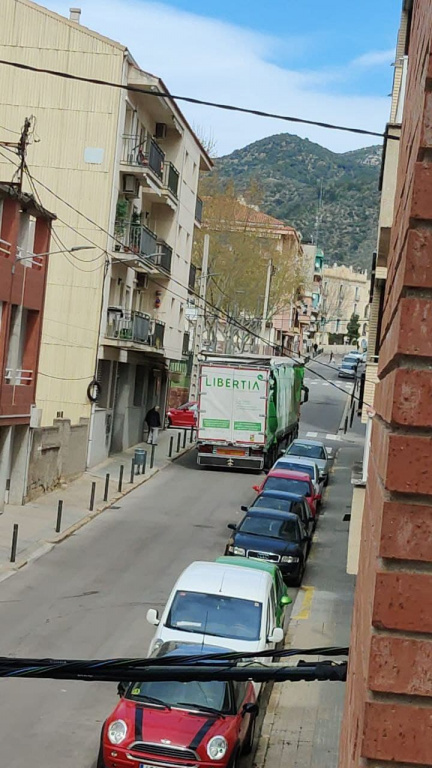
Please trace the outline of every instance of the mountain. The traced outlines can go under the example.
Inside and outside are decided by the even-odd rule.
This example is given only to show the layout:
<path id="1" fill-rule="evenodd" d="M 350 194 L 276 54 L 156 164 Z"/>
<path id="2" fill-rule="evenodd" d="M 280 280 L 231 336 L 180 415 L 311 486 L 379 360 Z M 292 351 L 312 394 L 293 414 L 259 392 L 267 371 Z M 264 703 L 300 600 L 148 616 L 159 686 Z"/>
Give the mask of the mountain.
<path id="1" fill-rule="evenodd" d="M 369 269 L 376 243 L 378 219 L 379 196 L 378 185 L 381 163 L 382 146 L 372 146 L 340 154 L 331 151 L 306 139 L 286 133 L 265 138 L 216 160 L 216 170 L 221 181 L 232 180 L 239 193 L 244 193 L 251 181 L 258 181 L 262 193 L 261 210 L 297 228 L 301 232 L 304 242 L 315 236 L 321 185 L 322 189 L 322 202 L 317 241 L 330 263 L 337 262 Z"/>

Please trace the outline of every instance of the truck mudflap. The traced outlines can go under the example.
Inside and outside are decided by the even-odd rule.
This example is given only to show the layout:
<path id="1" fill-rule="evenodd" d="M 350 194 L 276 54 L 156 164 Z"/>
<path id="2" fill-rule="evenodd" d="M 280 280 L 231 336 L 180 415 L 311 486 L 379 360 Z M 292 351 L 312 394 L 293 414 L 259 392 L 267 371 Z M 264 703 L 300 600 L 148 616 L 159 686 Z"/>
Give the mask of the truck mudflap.
<path id="1" fill-rule="evenodd" d="M 258 471 L 263 469 L 264 463 L 264 455 L 258 455 L 241 456 L 237 455 L 219 455 L 211 453 L 202 453 L 198 452 L 197 461 L 198 465 L 205 466 L 223 467 L 229 469 L 234 468 L 256 470 Z"/>

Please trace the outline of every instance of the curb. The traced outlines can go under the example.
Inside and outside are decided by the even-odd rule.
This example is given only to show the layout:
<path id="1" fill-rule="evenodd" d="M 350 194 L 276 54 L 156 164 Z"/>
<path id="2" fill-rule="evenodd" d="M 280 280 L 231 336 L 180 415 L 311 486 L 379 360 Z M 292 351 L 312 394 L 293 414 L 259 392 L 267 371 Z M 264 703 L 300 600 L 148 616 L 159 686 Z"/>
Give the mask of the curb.
<path id="1" fill-rule="evenodd" d="M 180 451 L 176 456 L 169 459 L 161 466 L 152 469 L 148 475 L 142 476 L 128 488 L 115 494 L 109 501 L 92 512 L 86 515 L 68 528 L 54 537 L 36 542 L 39 546 L 32 554 L 24 555 L 23 559 L 12 565 L 0 567 L 0 583 L 17 572 L 27 565 L 41 557 L 53 549 L 55 545 L 61 543 L 69 538 L 75 533 L 112 506 L 116 502 L 125 497 L 151 479 L 161 471 L 165 469 L 195 447 L 195 444 L 191 444 Z M 27 551 L 31 551 L 30 546 Z"/>

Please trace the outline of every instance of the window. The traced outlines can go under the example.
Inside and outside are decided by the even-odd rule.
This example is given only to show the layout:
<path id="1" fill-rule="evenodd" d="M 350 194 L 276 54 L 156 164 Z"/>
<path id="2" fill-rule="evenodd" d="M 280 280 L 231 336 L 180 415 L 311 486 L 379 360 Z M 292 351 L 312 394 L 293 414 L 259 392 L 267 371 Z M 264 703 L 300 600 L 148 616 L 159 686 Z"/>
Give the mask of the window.
<path id="1" fill-rule="evenodd" d="M 239 711 L 243 704 L 246 694 L 248 685 L 248 681 L 233 681 L 233 688 L 235 704 L 236 711 Z"/>
<path id="2" fill-rule="evenodd" d="M 273 497 L 264 493 L 264 494 L 258 497 L 253 504 L 253 508 L 257 508 L 274 509 L 279 511 L 290 512 L 292 505 L 292 501 L 281 498 L 277 496 Z"/>
<path id="3" fill-rule="evenodd" d="M 143 403 L 145 376 L 146 368 L 137 364 L 135 372 L 135 381 L 133 401 L 133 405 L 136 407 L 141 407 Z"/>
<path id="4" fill-rule="evenodd" d="M 203 682 L 195 681 L 188 682 L 158 681 L 132 683 L 126 694 L 126 698 L 135 701 L 143 701 L 153 699 L 158 699 L 172 706 L 180 705 L 184 708 L 196 709 L 210 707 L 222 712 L 230 713 L 231 709 L 229 686 L 226 682 L 218 681 L 207 681 Z M 239 698 L 242 694 L 241 683 L 235 683 L 239 688 Z M 240 701 L 243 702 L 245 695 L 246 688 Z"/>
<path id="5" fill-rule="evenodd" d="M 302 444 L 297 442 L 292 444 L 287 451 L 287 455 L 293 455 L 307 458 L 326 459 L 326 455 L 325 450 L 322 446 L 316 445 Z"/>
<path id="6" fill-rule="evenodd" d="M 260 639 L 262 607 L 261 602 L 222 595 L 179 590 L 173 600 L 166 624 L 167 628 L 176 629 L 183 632 L 203 634 L 242 640 L 252 641 Z"/>

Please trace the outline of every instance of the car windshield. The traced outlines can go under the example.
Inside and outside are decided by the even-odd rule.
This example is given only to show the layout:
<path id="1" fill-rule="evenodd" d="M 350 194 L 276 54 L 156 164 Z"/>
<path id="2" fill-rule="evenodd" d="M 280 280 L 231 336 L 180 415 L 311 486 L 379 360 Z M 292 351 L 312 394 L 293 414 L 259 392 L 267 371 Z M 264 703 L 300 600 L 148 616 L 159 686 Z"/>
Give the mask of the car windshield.
<path id="1" fill-rule="evenodd" d="M 308 482 L 300 480 L 269 476 L 265 483 L 264 489 L 269 490 L 278 490 L 305 496 L 309 495 L 310 487 Z"/>
<path id="2" fill-rule="evenodd" d="M 197 682 L 154 681 L 150 682 L 133 683 L 129 688 L 126 694 L 126 698 L 137 701 L 158 700 L 172 707 L 181 704 L 185 706 L 209 708 L 222 712 L 228 712 L 230 708 L 229 688 L 226 682 L 219 681 Z"/>
<path id="3" fill-rule="evenodd" d="M 251 641 L 258 640 L 260 635 L 262 604 L 257 601 L 225 596 L 220 594 L 211 594 L 188 591 L 177 591 L 172 604 L 166 623 L 167 627 L 187 632 Z"/>
<path id="4" fill-rule="evenodd" d="M 269 515 L 264 516 L 256 515 L 251 516 L 247 515 L 243 520 L 238 529 L 239 532 L 278 539 L 294 541 L 298 540 L 298 529 L 296 520 L 284 520 L 279 517 L 275 519 Z"/>
<path id="5" fill-rule="evenodd" d="M 287 455 L 295 455 L 307 458 L 318 459 L 325 459 L 326 457 L 324 448 L 322 446 L 296 443 L 290 446 L 287 452 Z"/>
<path id="6" fill-rule="evenodd" d="M 290 500 L 286 500 L 281 498 L 268 496 L 260 496 L 254 501 L 253 508 L 259 507 L 261 508 L 274 509 L 279 511 L 290 512 L 293 502 Z"/>
<path id="7" fill-rule="evenodd" d="M 351 360 L 347 360 L 349 361 L 342 361 L 341 367 L 348 368 L 355 368 L 357 365 L 357 361 Z"/>
<path id="8" fill-rule="evenodd" d="M 275 466 L 281 469 L 291 469 L 295 471 L 302 472 L 306 473 L 313 479 L 315 475 L 314 467 L 310 465 L 304 465 L 291 462 L 283 460 L 283 461 L 278 462 Z"/>

